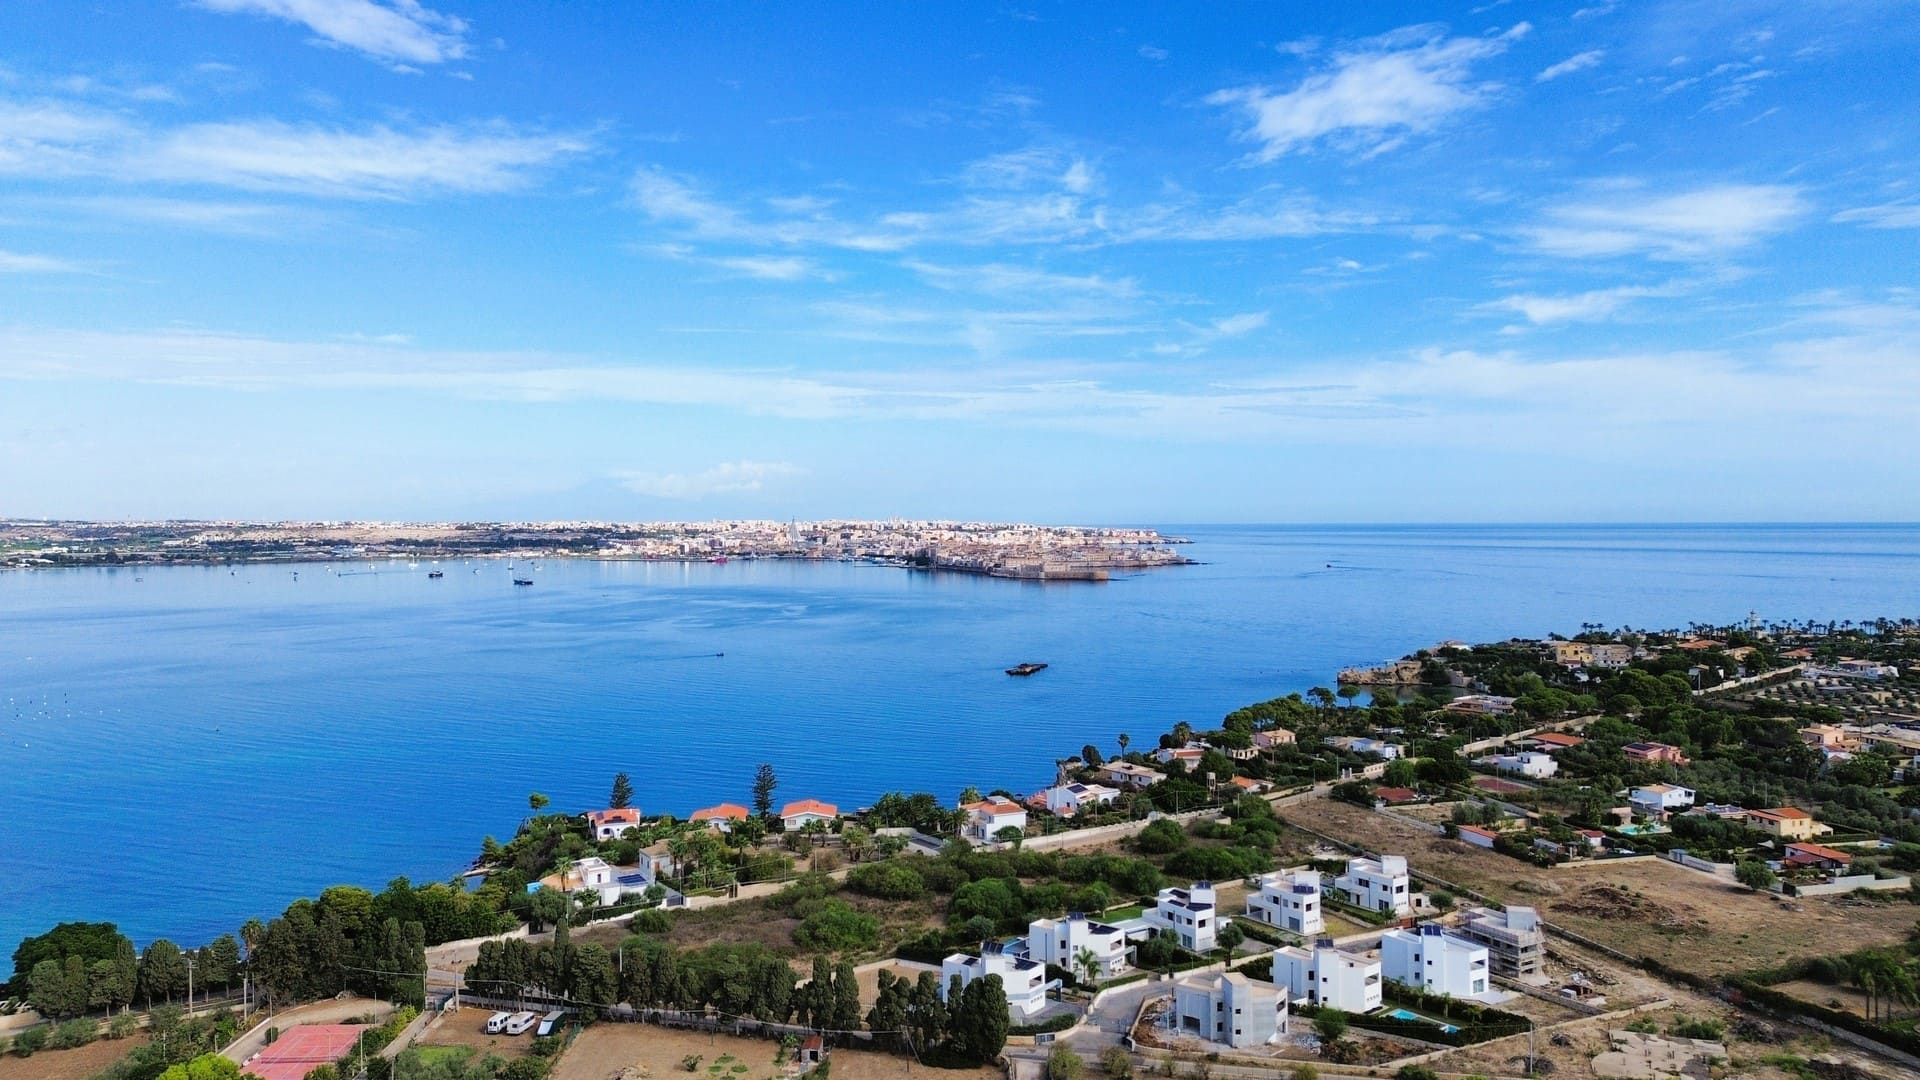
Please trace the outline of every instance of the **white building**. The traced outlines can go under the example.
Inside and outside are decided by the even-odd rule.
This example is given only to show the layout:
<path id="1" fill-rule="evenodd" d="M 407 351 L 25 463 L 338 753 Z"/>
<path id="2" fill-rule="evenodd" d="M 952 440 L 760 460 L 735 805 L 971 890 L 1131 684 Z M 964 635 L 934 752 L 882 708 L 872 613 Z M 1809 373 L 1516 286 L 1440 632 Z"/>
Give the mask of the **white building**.
<path id="1" fill-rule="evenodd" d="M 1496 769 L 1536 779 L 1543 779 L 1556 775 L 1559 763 L 1548 754 L 1536 751 L 1527 751 L 1517 754 L 1507 754 L 1495 755 L 1485 760 Z"/>
<path id="2" fill-rule="evenodd" d="M 1014 828 L 1024 832 L 1028 823 L 1027 811 L 1012 801 L 995 797 L 966 804 L 961 807 L 967 814 L 963 833 L 968 839 L 981 843 L 994 841 L 1001 829 Z"/>
<path id="3" fill-rule="evenodd" d="M 1343 736 L 1327 740 L 1331 746 L 1358 754 L 1372 754 L 1383 760 L 1393 760 L 1404 756 L 1404 746 L 1369 737 L 1351 736 Z"/>
<path id="4" fill-rule="evenodd" d="M 1047 789 L 1044 793 L 1045 805 L 1048 810 L 1060 816 L 1074 816 L 1086 808 L 1097 808 L 1111 803 L 1119 797 L 1120 791 L 1103 785 L 1074 783 Z"/>
<path id="5" fill-rule="evenodd" d="M 1334 889 L 1346 903 L 1365 909 L 1404 917 L 1412 912 L 1410 881 L 1406 857 L 1402 856 L 1382 856 L 1378 858 L 1356 858 L 1348 860 L 1346 872 L 1335 879 Z"/>
<path id="6" fill-rule="evenodd" d="M 1081 956 L 1082 950 L 1090 951 L 1098 964 L 1097 979 L 1112 978 L 1130 968 L 1128 941 L 1125 932 L 1118 927 L 1090 920 L 1081 913 L 1075 912 L 1062 919 L 1038 919 L 1030 923 L 1027 942 L 1029 959 L 1063 968 L 1084 979 L 1085 971 Z"/>
<path id="7" fill-rule="evenodd" d="M 1217 933 L 1221 919 L 1216 908 L 1216 891 L 1211 882 L 1197 881 L 1189 888 L 1163 888 L 1157 895 L 1155 908 L 1142 913 L 1143 920 L 1154 927 L 1170 930 L 1176 935 L 1182 947 L 1192 952 L 1204 954 L 1217 946 Z"/>
<path id="8" fill-rule="evenodd" d="M 998 942 L 987 942 L 980 957 L 956 953 L 945 958 L 942 963 L 940 982 L 942 1000 L 947 1001 L 953 975 L 960 975 L 963 988 L 976 979 L 992 975 L 999 976 L 1008 1004 L 1010 1017 L 1030 1018 L 1045 1008 L 1047 985 L 1043 963 L 1005 953 Z"/>
<path id="9" fill-rule="evenodd" d="M 1292 1001 L 1317 1006 L 1328 1006 L 1355 1013 L 1368 1013 L 1382 1006 L 1382 963 L 1366 955 L 1338 949 L 1326 938 L 1310 949 L 1294 946 L 1281 947 L 1273 953 L 1272 981 Z"/>
<path id="10" fill-rule="evenodd" d="M 1689 807 L 1694 803 L 1696 794 L 1693 789 L 1671 784 L 1656 784 L 1633 788 L 1628 801 L 1637 809 L 1650 814 Z"/>
<path id="11" fill-rule="evenodd" d="M 1179 1032 L 1235 1048 L 1258 1047 L 1277 1041 L 1287 1028 L 1288 1002 L 1276 986 L 1256 982 L 1237 972 L 1211 972 L 1188 975 L 1175 984 L 1173 1013 Z"/>
<path id="12" fill-rule="evenodd" d="M 791 832 L 798 831 L 813 823 L 823 823 L 830 826 L 838 817 L 838 811 L 835 805 L 812 799 L 802 799 L 789 803 L 782 807 L 779 813 L 784 830 Z"/>
<path id="13" fill-rule="evenodd" d="M 1324 932 L 1321 901 L 1322 883 L 1319 872 L 1306 869 L 1276 871 L 1261 877 L 1259 890 L 1246 897 L 1246 913 L 1248 917 L 1266 924 L 1308 937 Z"/>
<path id="14" fill-rule="evenodd" d="M 596 893 L 601 906 L 612 906 L 625 897 L 643 894 L 655 881 L 640 868 L 628 870 L 613 866 L 597 856 L 576 860 L 566 872 L 543 879 L 541 884 L 549 884 L 571 894 L 590 890 Z"/>
<path id="15" fill-rule="evenodd" d="M 1108 762 L 1099 772 L 1100 778 L 1113 786 L 1121 788 L 1138 790 L 1148 787 L 1165 779 L 1165 775 L 1158 770 L 1123 760 Z"/>
<path id="16" fill-rule="evenodd" d="M 590 811 L 585 815 L 594 839 L 600 841 L 618 838 L 627 831 L 637 829 L 641 822 L 639 810 L 631 808 L 620 808 Z"/>
<path id="17" fill-rule="evenodd" d="M 1439 925 L 1427 922 L 1416 931 L 1393 929 L 1381 935 L 1380 953 L 1383 976 L 1407 986 L 1432 994 L 1469 998 L 1486 994 L 1490 987 L 1489 952 L 1486 946 L 1449 934 Z"/>

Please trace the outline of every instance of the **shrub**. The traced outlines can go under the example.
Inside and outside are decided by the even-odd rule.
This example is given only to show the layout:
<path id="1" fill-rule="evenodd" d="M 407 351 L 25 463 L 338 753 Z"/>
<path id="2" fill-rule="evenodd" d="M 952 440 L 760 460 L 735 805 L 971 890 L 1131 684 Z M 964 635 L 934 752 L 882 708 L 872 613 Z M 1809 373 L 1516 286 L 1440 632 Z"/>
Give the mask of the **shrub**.
<path id="1" fill-rule="evenodd" d="M 1132 1058 L 1121 1046 L 1110 1046 L 1103 1053 L 1101 1059 L 1102 1068 L 1106 1075 L 1114 1080 L 1131 1080 L 1134 1074 Z"/>
<path id="2" fill-rule="evenodd" d="M 109 1023 L 106 1037 L 116 1040 L 127 1038 L 135 1033 L 139 1026 L 138 1019 L 134 1014 L 124 1012 L 114 1016 Z"/>
<path id="3" fill-rule="evenodd" d="M 1084 1069 L 1083 1059 L 1076 1053 L 1065 1045 L 1056 1043 L 1049 1052 L 1046 1063 L 1046 1080 L 1080 1080 Z"/>
<path id="4" fill-rule="evenodd" d="M 49 1034 L 48 1027 L 41 1025 L 22 1030 L 14 1039 L 14 1050 L 22 1057 L 28 1057 L 46 1045 Z"/>
<path id="5" fill-rule="evenodd" d="M 916 869 L 899 860 L 863 864 L 850 871 L 845 883 L 854 891 L 874 898 L 901 901 L 917 899 L 927 892 L 926 882 Z"/>
<path id="6" fill-rule="evenodd" d="M 794 933 L 794 941 L 801 947 L 814 950 L 839 952 L 872 947 L 877 943 L 880 926 L 879 919 L 857 911 L 842 901 L 829 899 L 807 915 Z"/>
<path id="7" fill-rule="evenodd" d="M 89 1044 L 98 1037 L 98 1027 L 95 1021 L 85 1018 L 76 1018 L 61 1023 L 54 1030 L 48 1043 L 55 1049 L 73 1049 Z"/>
<path id="8" fill-rule="evenodd" d="M 664 934 L 670 931 L 672 923 L 671 917 L 662 909 L 654 908 L 640 911 L 635 914 L 630 923 L 630 928 L 634 933 L 653 934 Z"/>
<path id="9" fill-rule="evenodd" d="M 1683 1018 L 1674 1023 L 1669 1030 L 1671 1034 L 1678 1037 L 1717 1041 L 1722 1039 L 1725 1032 L 1724 1025 L 1712 1020 L 1695 1020 Z"/>
<path id="10" fill-rule="evenodd" d="M 1184 849 L 1188 844 L 1187 836 L 1178 822 L 1170 819 L 1161 819 L 1150 823 L 1134 838 L 1133 847 L 1144 854 L 1170 854 Z"/>

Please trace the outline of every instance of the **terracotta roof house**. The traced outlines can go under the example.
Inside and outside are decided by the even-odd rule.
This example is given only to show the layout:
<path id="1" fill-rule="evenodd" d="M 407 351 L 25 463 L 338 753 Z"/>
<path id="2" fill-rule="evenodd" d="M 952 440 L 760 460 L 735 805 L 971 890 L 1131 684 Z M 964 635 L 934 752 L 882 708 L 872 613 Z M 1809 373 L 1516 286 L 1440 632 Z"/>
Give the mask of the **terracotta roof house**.
<path id="1" fill-rule="evenodd" d="M 1375 787 L 1374 792 L 1375 797 L 1391 805 L 1416 801 L 1419 797 L 1417 791 L 1401 787 Z"/>
<path id="2" fill-rule="evenodd" d="M 814 821 L 830 823 L 839 817 L 837 806 L 814 799 L 802 799 L 787 804 L 781 808 L 779 815 L 785 828 L 790 831 L 799 829 Z"/>
<path id="3" fill-rule="evenodd" d="M 744 821 L 750 817 L 749 809 L 738 804 L 722 803 L 715 806 L 695 810 L 688 819 L 694 823 L 706 823 L 722 832 L 729 832 L 733 822 Z"/>
<path id="4" fill-rule="evenodd" d="M 1586 740 L 1578 736 L 1557 732 L 1547 732 L 1533 735 L 1531 741 L 1550 753 L 1558 750 L 1571 748 L 1583 745 Z"/>
<path id="5" fill-rule="evenodd" d="M 1812 843 L 1791 843 L 1786 846 L 1783 864 L 1789 867 L 1844 868 L 1851 865 L 1852 855 L 1834 848 Z"/>
<path id="6" fill-rule="evenodd" d="M 1631 742 L 1622 746 L 1622 752 L 1630 760 L 1650 762 L 1664 762 L 1685 766 L 1691 763 L 1680 748 L 1667 744 L 1655 742 Z"/>
<path id="7" fill-rule="evenodd" d="M 631 829 L 635 829 L 640 825 L 641 817 L 638 809 L 628 808 L 589 811 L 585 816 L 596 840 L 614 839 Z"/>
<path id="8" fill-rule="evenodd" d="M 1817 821 L 1806 811 L 1793 807 L 1782 807 L 1771 809 L 1747 810 L 1743 816 L 1756 828 L 1773 836 L 1791 840 L 1805 840 L 1832 832 L 1832 828 Z"/>

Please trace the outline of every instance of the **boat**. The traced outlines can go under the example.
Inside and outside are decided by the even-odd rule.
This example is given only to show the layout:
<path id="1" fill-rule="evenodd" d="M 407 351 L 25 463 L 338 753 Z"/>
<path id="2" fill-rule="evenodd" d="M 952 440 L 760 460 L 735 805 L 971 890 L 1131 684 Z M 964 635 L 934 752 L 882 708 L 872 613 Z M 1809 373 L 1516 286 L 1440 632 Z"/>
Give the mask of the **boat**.
<path id="1" fill-rule="evenodd" d="M 431 570 L 427 576 L 430 579 L 440 579 L 445 576 L 443 571 L 437 570 Z"/>
<path id="2" fill-rule="evenodd" d="M 727 556 L 723 555 L 712 556 L 708 561 L 709 563 L 718 564 L 726 564 L 729 560 Z"/>
<path id="3" fill-rule="evenodd" d="M 535 582 L 530 578 L 516 577 L 513 578 L 513 584 L 517 586 L 531 586 Z"/>
<path id="4" fill-rule="evenodd" d="M 1030 676 L 1049 667 L 1047 663 L 1024 662 L 1006 670 L 1006 673 L 1011 676 Z"/>

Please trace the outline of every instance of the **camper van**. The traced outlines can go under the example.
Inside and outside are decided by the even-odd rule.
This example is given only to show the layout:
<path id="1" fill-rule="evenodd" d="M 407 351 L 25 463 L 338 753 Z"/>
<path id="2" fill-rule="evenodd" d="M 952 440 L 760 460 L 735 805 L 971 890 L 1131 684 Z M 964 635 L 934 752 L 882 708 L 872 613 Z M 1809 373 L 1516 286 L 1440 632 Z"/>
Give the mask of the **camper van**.
<path id="1" fill-rule="evenodd" d="M 514 1014 L 504 1011 L 494 1013 L 487 1021 L 485 1027 L 485 1032 L 489 1034 L 500 1034 Z"/>
<path id="2" fill-rule="evenodd" d="M 542 1017 L 536 1032 L 536 1036 L 550 1036 L 559 1025 L 565 1014 L 565 1010 L 553 1010 Z"/>
<path id="3" fill-rule="evenodd" d="M 511 1014 L 504 1027 L 504 1033 L 508 1035 L 520 1035 L 532 1029 L 537 1022 L 538 1014 L 528 1011 Z"/>

